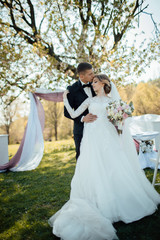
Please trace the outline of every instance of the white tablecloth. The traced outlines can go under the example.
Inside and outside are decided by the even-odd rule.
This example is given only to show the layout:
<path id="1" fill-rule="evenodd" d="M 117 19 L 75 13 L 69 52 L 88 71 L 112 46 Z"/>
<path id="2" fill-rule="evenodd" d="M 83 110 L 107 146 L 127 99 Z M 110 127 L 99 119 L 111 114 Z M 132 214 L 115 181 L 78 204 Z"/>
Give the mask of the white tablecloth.
<path id="1" fill-rule="evenodd" d="M 132 136 L 134 139 L 143 141 L 155 139 L 154 138 L 159 135 L 159 132 L 157 131 L 153 131 L 151 132 L 143 132 L 136 134 L 132 134 Z"/>

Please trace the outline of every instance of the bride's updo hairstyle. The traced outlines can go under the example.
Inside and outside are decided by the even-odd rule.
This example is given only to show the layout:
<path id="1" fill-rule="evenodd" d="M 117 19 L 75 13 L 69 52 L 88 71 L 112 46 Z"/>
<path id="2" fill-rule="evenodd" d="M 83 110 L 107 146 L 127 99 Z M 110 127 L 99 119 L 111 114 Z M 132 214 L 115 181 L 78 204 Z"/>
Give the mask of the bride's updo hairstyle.
<path id="1" fill-rule="evenodd" d="M 103 83 L 104 83 L 104 90 L 106 94 L 109 94 L 111 90 L 111 82 L 108 76 L 104 74 L 98 74 L 94 76 L 94 78 L 98 78 L 99 81 Z"/>

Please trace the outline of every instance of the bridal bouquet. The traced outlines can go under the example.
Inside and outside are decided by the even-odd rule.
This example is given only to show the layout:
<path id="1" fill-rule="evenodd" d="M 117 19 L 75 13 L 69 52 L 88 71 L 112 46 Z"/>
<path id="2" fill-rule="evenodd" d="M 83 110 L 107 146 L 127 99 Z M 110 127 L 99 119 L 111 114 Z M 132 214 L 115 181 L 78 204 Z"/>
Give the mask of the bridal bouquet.
<path id="1" fill-rule="evenodd" d="M 125 102 L 121 100 L 117 101 L 110 102 L 107 108 L 108 114 L 108 119 L 113 123 L 117 130 L 118 134 L 122 134 L 122 129 L 124 121 L 127 117 L 131 116 L 133 111 L 134 111 L 133 103 L 131 102 L 128 104 Z"/>

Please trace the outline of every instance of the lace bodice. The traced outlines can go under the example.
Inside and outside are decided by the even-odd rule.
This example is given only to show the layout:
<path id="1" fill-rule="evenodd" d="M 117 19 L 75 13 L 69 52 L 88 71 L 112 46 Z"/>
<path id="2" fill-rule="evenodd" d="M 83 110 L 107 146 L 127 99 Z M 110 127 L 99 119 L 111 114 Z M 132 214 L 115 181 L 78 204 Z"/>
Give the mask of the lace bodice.
<path id="1" fill-rule="evenodd" d="M 96 96 L 97 97 L 88 98 L 75 110 L 70 107 L 72 106 L 70 106 L 67 98 L 64 99 L 64 104 L 72 118 L 75 118 L 82 114 L 88 107 L 90 113 L 97 115 L 99 117 L 106 116 L 107 114 L 106 108 L 109 102 L 113 100 L 109 97 L 105 97 L 107 96 L 100 97 Z"/>

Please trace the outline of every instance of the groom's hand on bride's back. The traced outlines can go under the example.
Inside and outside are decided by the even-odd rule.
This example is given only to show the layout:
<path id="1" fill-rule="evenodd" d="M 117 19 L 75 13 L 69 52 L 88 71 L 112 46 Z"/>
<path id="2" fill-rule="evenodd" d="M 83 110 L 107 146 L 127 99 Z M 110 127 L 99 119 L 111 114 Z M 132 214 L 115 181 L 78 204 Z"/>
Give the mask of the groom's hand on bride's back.
<path id="1" fill-rule="evenodd" d="M 94 122 L 97 118 L 97 116 L 90 113 L 89 113 L 85 116 L 84 116 L 82 121 L 87 123 Z"/>

